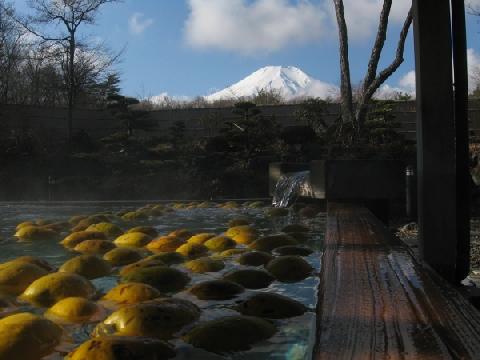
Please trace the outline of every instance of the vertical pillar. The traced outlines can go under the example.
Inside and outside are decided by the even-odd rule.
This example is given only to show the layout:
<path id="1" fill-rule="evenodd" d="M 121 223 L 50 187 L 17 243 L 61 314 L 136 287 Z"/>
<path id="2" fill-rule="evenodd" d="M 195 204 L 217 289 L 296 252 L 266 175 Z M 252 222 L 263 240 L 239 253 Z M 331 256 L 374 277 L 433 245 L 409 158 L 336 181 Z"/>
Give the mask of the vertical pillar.
<path id="1" fill-rule="evenodd" d="M 452 34 L 453 46 L 455 93 L 455 112 L 456 146 L 457 210 L 457 237 L 458 241 L 457 250 L 457 281 L 461 281 L 469 274 L 470 268 L 470 187 L 471 182 L 469 170 L 469 140 L 468 107 L 468 78 L 467 55 L 466 25 L 465 20 L 465 7 L 464 0 L 451 0 L 452 20 Z"/>
<path id="2" fill-rule="evenodd" d="M 452 68 L 452 52 L 450 6 L 450 0 L 413 0 L 416 76 L 417 116 L 418 211 L 420 247 L 422 258 L 441 275 L 452 282 L 456 282 L 457 246 L 456 181 L 455 158 L 455 137 Z"/>

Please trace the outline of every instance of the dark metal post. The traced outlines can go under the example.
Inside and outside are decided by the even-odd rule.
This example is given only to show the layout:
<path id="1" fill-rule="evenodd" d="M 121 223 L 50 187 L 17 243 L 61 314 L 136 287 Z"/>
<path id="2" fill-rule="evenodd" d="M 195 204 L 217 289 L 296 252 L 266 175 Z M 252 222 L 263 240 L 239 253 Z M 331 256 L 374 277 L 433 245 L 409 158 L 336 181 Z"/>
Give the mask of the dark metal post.
<path id="1" fill-rule="evenodd" d="M 54 199 L 55 194 L 54 193 L 55 189 L 56 181 L 54 177 L 49 175 L 48 178 L 47 183 L 48 181 L 48 201 L 53 201 Z"/>
<path id="2" fill-rule="evenodd" d="M 406 214 L 409 221 L 417 221 L 417 187 L 416 174 L 415 170 L 413 166 L 408 166 L 406 169 Z"/>
<path id="3" fill-rule="evenodd" d="M 471 182 L 469 170 L 468 93 L 467 43 L 466 38 L 465 9 L 464 0 L 451 0 L 452 18 L 452 29 L 455 88 L 455 117 L 456 139 L 456 166 L 457 188 L 457 237 L 458 241 L 457 266 L 457 281 L 461 281 L 469 274 L 470 268 L 470 187 Z"/>
<path id="4" fill-rule="evenodd" d="M 417 159 L 418 193 L 418 214 L 420 245 L 421 254 L 424 260 L 445 278 L 453 282 L 457 281 L 457 237 L 455 147 L 454 111 L 452 82 L 452 53 L 450 7 L 450 0 L 413 0 L 417 100 Z"/>

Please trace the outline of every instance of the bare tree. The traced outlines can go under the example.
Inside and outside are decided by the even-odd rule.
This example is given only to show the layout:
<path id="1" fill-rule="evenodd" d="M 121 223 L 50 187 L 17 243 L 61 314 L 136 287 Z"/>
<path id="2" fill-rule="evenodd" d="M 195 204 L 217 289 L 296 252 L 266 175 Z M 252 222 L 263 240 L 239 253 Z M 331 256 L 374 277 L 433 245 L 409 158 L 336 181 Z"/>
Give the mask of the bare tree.
<path id="1" fill-rule="evenodd" d="M 76 75 L 76 65 L 80 63 L 76 61 L 79 51 L 78 31 L 81 25 L 95 24 L 96 16 L 101 6 L 108 3 L 120 2 L 122 0 L 29 0 L 28 5 L 33 11 L 34 14 L 25 19 L 21 19 L 17 18 L 17 20 L 27 31 L 40 38 L 43 42 L 56 44 L 62 47 L 67 60 L 65 64 L 65 80 L 68 96 L 68 134 L 69 140 L 72 136 L 73 122 L 73 110 L 75 105 L 76 95 L 76 91 L 78 87 Z M 54 29 L 60 28 L 61 29 L 52 34 L 45 30 L 38 29 L 38 26 L 48 27 L 55 24 Z"/>
<path id="2" fill-rule="evenodd" d="M 343 0 L 334 0 L 340 43 L 341 92 L 342 123 L 348 123 L 352 125 L 353 131 L 351 141 L 354 141 L 360 134 L 368 112 L 368 106 L 374 94 L 387 79 L 397 70 L 404 60 L 403 58 L 406 38 L 413 19 L 413 13 L 411 8 L 408 14 L 401 30 L 399 40 L 397 46 L 395 59 L 382 71 L 378 72 L 379 63 L 386 39 L 390 12 L 392 5 L 392 0 L 384 0 L 375 42 L 373 46 L 366 74 L 358 93 L 358 99 L 355 105 L 353 100 L 348 48 L 348 30 L 345 18 Z"/>
<path id="3" fill-rule="evenodd" d="M 24 30 L 18 26 L 18 24 L 11 19 L 11 15 L 15 12 L 11 5 L 7 4 L 4 0 L 0 0 L 0 103 L 8 103 L 11 97 L 13 82 L 16 73 L 21 62 L 23 46 L 22 38 L 24 35 Z"/>
<path id="4" fill-rule="evenodd" d="M 271 88 L 269 89 L 263 88 L 265 89 L 257 89 L 257 93 L 253 96 L 253 102 L 258 105 L 275 105 L 280 104 L 285 101 L 284 100 L 279 90 Z"/>

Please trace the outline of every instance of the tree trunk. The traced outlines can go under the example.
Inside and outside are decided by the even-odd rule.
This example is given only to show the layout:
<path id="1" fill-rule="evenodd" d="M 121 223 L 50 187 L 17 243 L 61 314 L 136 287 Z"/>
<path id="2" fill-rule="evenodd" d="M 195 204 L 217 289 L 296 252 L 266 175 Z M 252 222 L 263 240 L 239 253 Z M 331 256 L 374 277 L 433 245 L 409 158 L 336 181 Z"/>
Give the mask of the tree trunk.
<path id="1" fill-rule="evenodd" d="M 341 100 L 342 124 L 347 123 L 351 123 L 355 128 L 354 120 L 352 92 L 350 73 L 348 39 L 348 31 L 344 14 L 344 7 L 343 0 L 336 0 L 334 1 L 339 34 L 340 52 L 341 85 Z"/>
<path id="2" fill-rule="evenodd" d="M 383 70 L 377 75 L 370 79 L 368 86 L 364 84 L 357 108 L 356 115 L 356 120 L 360 127 L 364 124 L 368 111 L 368 106 L 375 93 L 380 87 L 400 66 L 403 62 L 404 49 L 407 36 L 412 23 L 413 15 L 412 9 L 411 8 L 401 30 L 399 40 L 397 44 L 396 56 L 392 63 Z M 388 14 L 384 15 L 386 4 L 382 13 L 377 35 L 377 40 L 372 50 L 371 61 L 376 61 L 378 67 L 379 56 L 382 50 L 388 26 Z M 385 0 L 386 3 L 391 0 Z M 368 79 L 369 74 L 367 74 Z"/>
<path id="3" fill-rule="evenodd" d="M 133 127 L 132 120 L 130 116 L 131 115 L 126 115 L 128 116 L 127 119 L 127 136 L 130 137 L 133 135 Z"/>
<path id="4" fill-rule="evenodd" d="M 342 115 L 340 127 L 339 136 L 343 138 L 342 129 L 344 123 L 351 123 L 353 132 L 352 137 L 349 139 L 352 144 L 359 138 L 361 130 L 367 116 L 369 104 L 373 96 L 378 89 L 398 68 L 403 62 L 403 56 L 405 43 L 412 20 L 413 15 L 411 9 L 404 23 L 397 46 L 396 56 L 391 64 L 378 74 L 377 71 L 382 51 L 385 43 L 388 26 L 388 20 L 390 13 L 392 4 L 392 0 L 384 0 L 375 42 L 371 54 L 366 75 L 361 88 L 357 105 L 354 111 L 349 62 L 348 45 L 348 31 L 345 18 L 343 0 L 334 0 L 339 35 L 340 49 L 341 93 L 341 111 Z"/>
<path id="5" fill-rule="evenodd" d="M 68 141 L 70 142 L 72 138 L 73 134 L 73 113 L 75 98 L 75 72 L 74 65 L 76 45 L 75 39 L 75 35 L 72 31 L 70 34 L 69 47 L 69 58 L 68 81 L 68 115 L 67 119 L 68 125 Z"/>
<path id="6" fill-rule="evenodd" d="M 377 75 L 378 66 L 387 36 L 388 22 L 393 0 L 385 0 L 382 8 L 375 42 L 372 48 L 371 54 L 366 75 L 363 82 L 355 113 L 355 119 L 358 126 L 358 131 L 361 132 L 368 112 L 368 104 L 371 100 L 371 96 L 369 96 L 369 90 Z"/>

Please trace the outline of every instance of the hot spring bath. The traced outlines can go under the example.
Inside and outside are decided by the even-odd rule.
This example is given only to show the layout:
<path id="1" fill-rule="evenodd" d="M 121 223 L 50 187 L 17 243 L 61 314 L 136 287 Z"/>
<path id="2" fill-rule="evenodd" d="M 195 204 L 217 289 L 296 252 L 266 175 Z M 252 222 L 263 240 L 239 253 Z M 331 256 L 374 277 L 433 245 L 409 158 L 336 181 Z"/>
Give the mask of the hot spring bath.
<path id="1" fill-rule="evenodd" d="M 322 213 L 310 218 L 312 211 L 295 211 L 291 209 L 288 215 L 282 216 L 269 208 L 257 208 L 231 203 L 223 207 L 213 204 L 205 204 L 199 209 L 199 203 L 185 204 L 162 204 L 157 212 L 146 212 L 141 216 L 130 215 L 120 217 L 127 212 L 137 210 L 141 205 L 128 203 L 90 204 L 57 204 L 53 205 L 7 204 L 0 205 L 1 216 L 0 223 L 0 262 L 4 263 L 22 256 L 32 256 L 41 258 L 57 269 L 67 261 L 80 255 L 79 250 L 68 249 L 58 242 L 72 232 L 71 225 L 61 230 L 54 229 L 57 235 L 50 238 L 19 241 L 15 236 L 17 223 L 43 221 L 68 222 L 73 216 L 103 214 L 123 232 L 138 226 L 151 226 L 159 235 L 149 234 L 148 241 L 181 229 L 188 229 L 191 233 L 179 235 L 178 245 L 188 242 L 191 235 L 202 233 L 220 235 L 226 232 L 231 221 L 241 219 L 249 223 L 255 234 L 255 239 L 279 233 L 288 225 L 299 224 L 309 229 L 306 233 L 294 232 L 289 235 L 301 247 L 313 250 L 311 254 L 306 251 L 297 257 L 310 265 L 311 273 L 303 279 L 285 279 L 285 274 L 273 268 L 271 260 L 299 251 L 290 247 L 273 250 L 276 246 L 269 243 L 258 246 L 242 244 L 248 241 L 207 243 L 206 252 L 196 256 L 201 258 L 210 257 L 218 267 L 206 272 L 195 272 L 193 264 L 189 263 L 195 256 L 175 264 L 168 264 L 168 267 L 187 275 L 186 284 L 179 289 L 172 290 L 160 289 L 161 295 L 189 301 L 199 307 L 199 316 L 165 338 L 175 352 L 174 359 L 310 359 L 315 339 L 315 309 L 317 301 L 318 273 L 320 269 L 321 248 L 324 235 L 325 217 Z M 249 350 L 229 351 L 219 354 L 201 348 L 184 336 L 202 324 L 217 319 L 243 315 L 254 315 L 272 324 L 275 332 L 258 341 L 253 341 Z M 121 281 L 129 283 L 139 281 L 137 276 L 132 280 L 118 274 L 123 266 L 113 263 L 109 274 L 90 280 L 95 287 L 95 293 L 91 298 L 100 310 L 88 321 L 77 323 L 66 322 L 46 314 L 47 318 L 59 324 L 63 333 L 58 345 L 47 359 L 60 359 L 91 338 L 93 331 L 99 336 L 110 335 L 125 335 L 132 336 L 138 334 L 113 332 L 112 328 L 98 330 L 98 324 L 125 304 L 113 303 L 101 298 Z M 226 299 L 201 300 L 191 288 L 201 283 L 224 278 L 238 282 L 231 273 L 240 270 L 267 271 L 272 280 L 263 285 L 255 286 L 247 285 L 244 289 Z M 246 301 L 264 293 L 282 295 L 304 305 L 305 311 L 300 315 L 275 315 L 246 310 Z M 3 316 L 12 313 L 28 312 L 43 316 L 51 304 L 43 305 L 29 301 L 24 296 L 4 295 L 12 305 L 3 309 Z M 230 249 L 261 250 L 273 256 L 262 262 L 254 259 L 238 262 L 243 252 Z M 155 246 L 136 246 L 135 251 L 143 258 L 154 255 L 151 251 Z M 107 250 L 101 250 L 96 254 L 101 258 Z M 109 242 L 119 237 L 107 236 Z M 2 278 L 0 265 L 0 289 Z"/>

